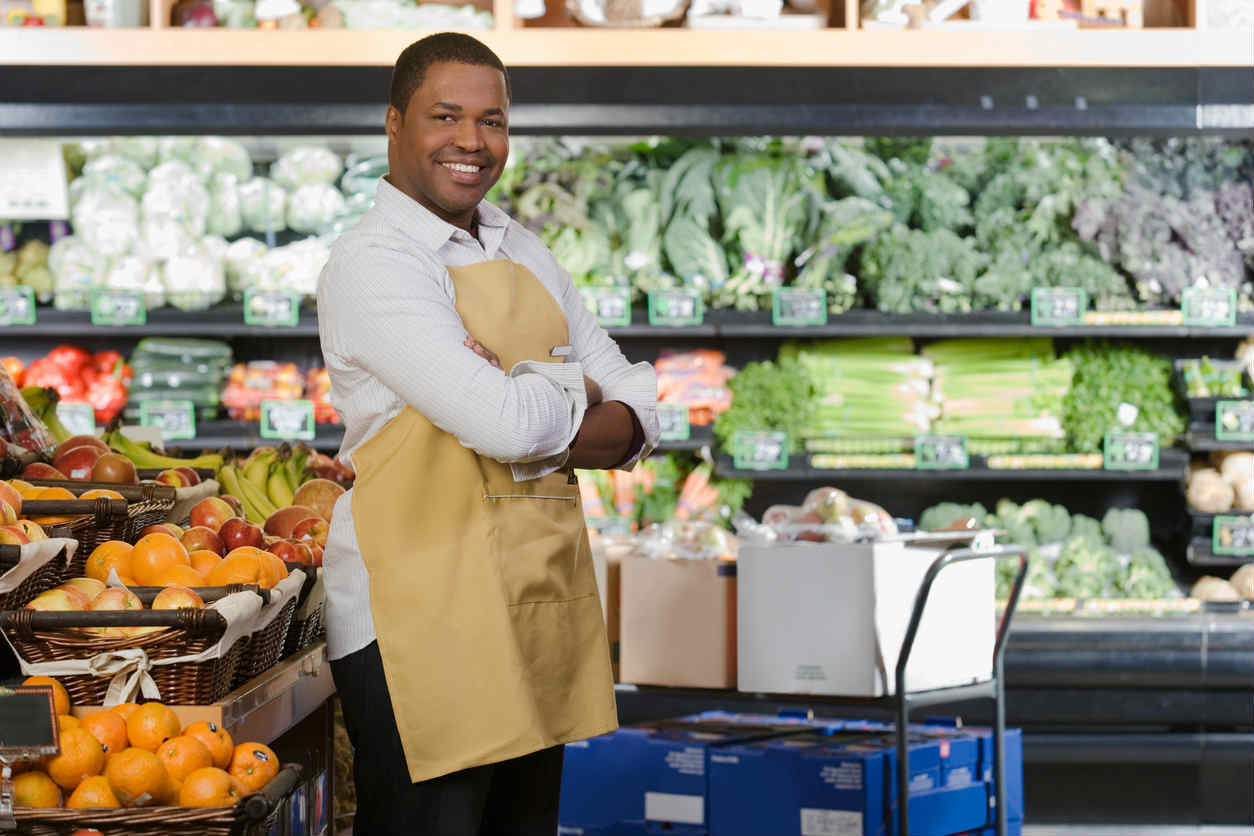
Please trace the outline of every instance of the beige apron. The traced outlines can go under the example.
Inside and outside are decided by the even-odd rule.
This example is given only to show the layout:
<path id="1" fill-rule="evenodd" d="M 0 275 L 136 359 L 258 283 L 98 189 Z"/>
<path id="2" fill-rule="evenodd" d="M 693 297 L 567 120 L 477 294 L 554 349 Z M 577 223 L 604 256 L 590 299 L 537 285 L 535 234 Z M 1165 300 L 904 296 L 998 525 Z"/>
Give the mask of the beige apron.
<path id="1" fill-rule="evenodd" d="M 577 483 L 568 469 L 531 481 L 515 482 L 509 466 L 476 454 L 409 406 L 352 454 L 357 473 L 351 508 L 358 544 L 369 573 L 373 622 L 411 780 L 417 782 L 474 766 L 496 762 L 614 730 L 617 720 L 607 640 Z M 496 352 L 506 370 L 522 360 L 562 362 L 551 350 L 569 343 L 567 321 L 552 295 L 527 268 L 504 259 L 449 270 L 456 290 L 457 308 L 468 332 Z"/>

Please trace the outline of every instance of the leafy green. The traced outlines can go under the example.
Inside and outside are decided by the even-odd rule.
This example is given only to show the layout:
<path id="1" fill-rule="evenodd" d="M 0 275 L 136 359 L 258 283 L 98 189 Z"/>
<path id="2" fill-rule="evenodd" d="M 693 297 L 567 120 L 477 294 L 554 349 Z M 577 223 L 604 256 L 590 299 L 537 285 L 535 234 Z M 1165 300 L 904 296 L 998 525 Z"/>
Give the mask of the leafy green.
<path id="1" fill-rule="evenodd" d="M 714 431 L 724 449 L 732 449 L 735 431 L 758 431 L 781 430 L 788 432 L 792 449 L 799 452 L 802 445 L 802 431 L 812 406 L 813 388 L 809 377 L 797 361 L 784 358 L 777 364 L 769 361 L 747 364 L 728 384 L 734 395 L 731 407 L 719 416 L 714 426 Z"/>
<path id="2" fill-rule="evenodd" d="M 940 313 L 968 312 L 974 308 L 973 296 L 974 284 L 987 259 L 973 247 L 971 239 L 962 239 L 946 228 L 929 233 L 908 228 L 899 224 L 880 235 L 862 249 L 861 264 L 862 279 L 880 311 L 891 313 L 907 313 L 917 311 Z"/>
<path id="3" fill-rule="evenodd" d="M 967 505 L 945 502 L 932 507 L 924 511 L 919 520 L 918 529 L 925 531 L 932 531 L 947 528 L 962 519 L 975 519 L 978 525 L 983 525 L 988 512 L 984 506 L 978 503 Z"/>
<path id="4" fill-rule="evenodd" d="M 1073 450 L 1080 452 L 1100 452 L 1105 434 L 1109 431 L 1121 429 L 1118 414 L 1121 404 L 1127 403 L 1136 408 L 1136 418 L 1128 428 L 1132 430 L 1158 433 L 1162 446 L 1169 446 L 1185 428 L 1186 420 L 1178 407 L 1171 380 L 1172 364 L 1170 359 L 1137 346 L 1089 341 L 1071 349 L 1065 356 L 1074 366 L 1073 384 L 1064 402 L 1064 423 Z"/>
<path id="5" fill-rule="evenodd" d="M 849 197 L 822 205 L 816 242 L 796 260 L 801 269 L 793 286 L 826 290 L 830 313 L 841 313 L 852 308 L 857 302 L 857 280 L 845 270 L 853 250 L 893 224 L 891 213 L 866 198 Z"/>

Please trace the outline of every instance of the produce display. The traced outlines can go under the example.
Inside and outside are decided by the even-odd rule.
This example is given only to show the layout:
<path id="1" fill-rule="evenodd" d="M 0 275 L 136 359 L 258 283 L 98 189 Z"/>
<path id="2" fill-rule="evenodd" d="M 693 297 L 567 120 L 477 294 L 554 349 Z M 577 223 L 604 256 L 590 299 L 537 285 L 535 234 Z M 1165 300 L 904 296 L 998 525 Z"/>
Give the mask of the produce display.
<path id="1" fill-rule="evenodd" d="M 1189 398 L 1209 398 L 1220 397 L 1243 398 L 1249 395 L 1243 374 L 1243 367 L 1240 363 L 1215 361 L 1208 357 L 1184 361 L 1177 365 L 1177 372 L 1181 377 L 1185 386 L 1185 395 Z"/>
<path id="2" fill-rule="evenodd" d="M 783 542 L 798 541 L 848 543 L 858 541 L 873 541 L 897 538 L 899 531 L 894 518 L 878 505 L 851 497 L 845 491 L 829 486 L 811 490 L 799 506 L 775 505 L 765 511 L 760 524 L 741 518 L 737 527 L 740 536 L 766 542 Z"/>
<path id="3" fill-rule="evenodd" d="M 698 350 L 685 352 L 663 352 L 654 364 L 658 382 L 658 402 L 682 404 L 688 407 L 690 426 L 708 426 L 731 406 L 732 394 L 726 383 L 736 372 L 725 364 L 725 357 L 722 352 L 711 350 Z"/>
<path id="4" fill-rule="evenodd" d="M 257 420 L 260 416 L 260 408 L 262 400 L 294 400 L 302 398 L 305 393 L 305 380 L 299 368 L 294 364 L 269 361 L 253 361 L 246 364 L 238 364 L 230 369 L 225 387 L 222 391 L 222 404 L 226 409 L 229 417 L 235 420 Z"/>
<path id="5" fill-rule="evenodd" d="M 630 473 L 622 471 L 578 471 L 584 514 L 591 528 L 635 531 L 673 520 L 706 522 L 726 528 L 751 494 L 752 484 L 746 480 L 713 478 L 709 463 L 695 462 L 692 456 L 669 453 L 653 456 L 641 463 Z"/>
<path id="6" fill-rule="evenodd" d="M 145 338 L 138 343 L 131 356 L 131 364 L 134 374 L 124 416 L 128 421 L 139 422 L 142 403 L 169 400 L 186 400 L 192 403 L 198 419 L 207 420 L 217 417 L 226 370 L 230 367 L 232 352 L 228 344 L 208 340 L 157 338 Z"/>
<path id="7" fill-rule="evenodd" d="M 1254 601 L 1254 563 L 1249 563 L 1236 570 L 1228 580 L 1208 575 L 1198 579 L 1191 589 L 1190 597 L 1208 601 L 1235 602 L 1243 600 Z"/>
<path id="8" fill-rule="evenodd" d="M 109 350 L 92 353 L 76 346 L 62 345 L 26 366 L 16 357 L 6 357 L 0 361 L 18 387 L 52 388 L 57 391 L 60 401 L 89 403 L 93 408 L 96 422 L 106 423 L 122 411 L 133 376 L 133 369 L 118 352 Z"/>
<path id="9" fill-rule="evenodd" d="M 1254 513 L 1254 452 L 1242 451 L 1212 453 L 1207 459 L 1198 458 L 1191 463 L 1187 488 L 1188 505 L 1195 510 L 1203 513 L 1216 514 L 1231 512 Z"/>

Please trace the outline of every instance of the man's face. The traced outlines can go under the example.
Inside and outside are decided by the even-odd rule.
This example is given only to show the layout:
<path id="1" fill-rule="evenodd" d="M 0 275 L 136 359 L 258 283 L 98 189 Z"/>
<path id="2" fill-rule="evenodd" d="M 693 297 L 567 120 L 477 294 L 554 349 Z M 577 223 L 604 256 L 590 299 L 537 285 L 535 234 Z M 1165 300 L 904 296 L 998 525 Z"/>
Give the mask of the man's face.
<path id="1" fill-rule="evenodd" d="M 477 206 L 501 175 L 508 156 L 508 104 L 503 73 L 492 67 L 442 61 L 428 67 L 421 85 L 412 95 L 405 115 L 390 107 L 387 114 L 390 183 L 448 222 L 468 229 Z"/>

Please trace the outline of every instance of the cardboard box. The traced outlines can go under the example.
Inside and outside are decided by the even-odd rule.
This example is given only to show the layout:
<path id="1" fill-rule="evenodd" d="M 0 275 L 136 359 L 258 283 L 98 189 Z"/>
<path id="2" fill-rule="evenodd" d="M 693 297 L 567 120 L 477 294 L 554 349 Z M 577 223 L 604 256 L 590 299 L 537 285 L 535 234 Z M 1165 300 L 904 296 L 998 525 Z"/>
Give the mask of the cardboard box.
<path id="1" fill-rule="evenodd" d="M 645 760 L 646 750 L 643 743 L 649 731 L 625 726 L 610 734 L 566 744 L 565 749 L 559 812 L 559 834 L 598 836 L 602 834 L 644 834 Z"/>
<path id="2" fill-rule="evenodd" d="M 622 558 L 619 607 L 620 675 L 623 682 L 671 686 L 715 688 L 734 688 L 737 683 L 737 576 L 736 563 L 712 560 L 657 559 L 633 556 Z"/>
<path id="3" fill-rule="evenodd" d="M 594 572 L 602 606 L 603 614 L 610 651 L 613 677 L 616 682 L 620 681 L 619 661 L 620 653 L 620 620 L 619 611 L 621 575 L 620 562 L 623 555 L 631 553 L 631 547 L 621 542 L 619 538 L 599 536 L 592 539 L 592 553 Z"/>
<path id="4" fill-rule="evenodd" d="M 877 697 L 895 692 L 895 666 L 924 573 L 950 544 L 922 540 L 909 545 L 902 541 L 867 544 L 788 543 L 767 545 L 742 544 L 738 561 L 738 686 L 740 691 Z M 906 671 L 910 691 L 930 690 L 990 679 L 995 631 L 993 560 L 953 565 L 937 576 Z"/>

